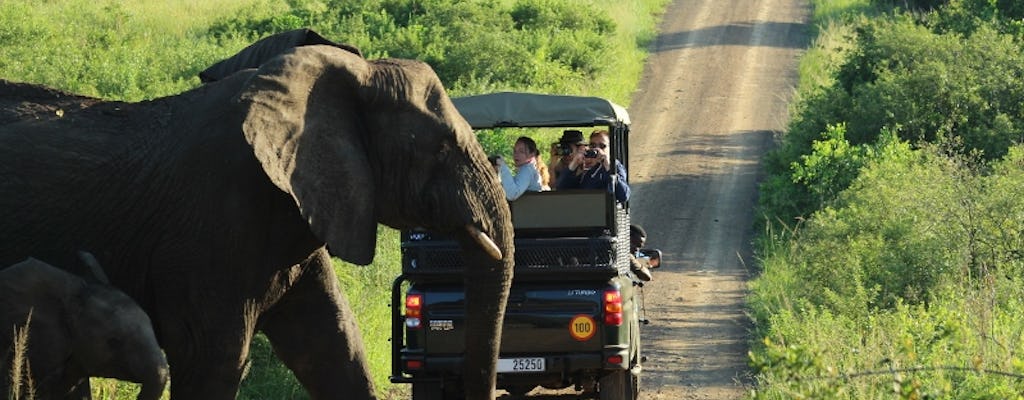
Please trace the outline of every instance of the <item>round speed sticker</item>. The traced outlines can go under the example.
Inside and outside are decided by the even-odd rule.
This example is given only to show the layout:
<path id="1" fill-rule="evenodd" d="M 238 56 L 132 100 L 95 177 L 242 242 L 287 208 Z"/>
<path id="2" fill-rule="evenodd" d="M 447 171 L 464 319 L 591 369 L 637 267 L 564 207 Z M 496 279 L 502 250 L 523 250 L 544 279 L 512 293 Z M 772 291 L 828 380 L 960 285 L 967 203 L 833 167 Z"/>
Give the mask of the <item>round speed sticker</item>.
<path id="1" fill-rule="evenodd" d="M 594 319 L 587 315 L 577 315 L 571 319 L 569 326 L 570 335 L 577 341 L 586 341 L 592 338 L 596 332 L 596 325 Z"/>

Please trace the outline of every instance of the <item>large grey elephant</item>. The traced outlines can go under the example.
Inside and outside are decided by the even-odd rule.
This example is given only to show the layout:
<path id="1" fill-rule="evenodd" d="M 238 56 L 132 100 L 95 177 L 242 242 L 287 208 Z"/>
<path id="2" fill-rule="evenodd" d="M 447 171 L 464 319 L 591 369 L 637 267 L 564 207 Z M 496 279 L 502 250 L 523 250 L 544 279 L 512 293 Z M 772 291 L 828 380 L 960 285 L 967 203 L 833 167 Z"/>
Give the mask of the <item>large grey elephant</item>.
<path id="1" fill-rule="evenodd" d="M 357 265 L 372 262 L 378 222 L 396 228 L 421 227 L 454 235 L 464 248 L 467 295 L 466 394 L 469 399 L 493 398 L 498 339 L 512 273 L 512 231 L 509 210 L 500 185 L 470 127 L 456 111 L 433 71 L 424 63 L 398 59 L 368 60 L 335 46 L 313 45 L 293 48 L 254 68 L 175 96 L 138 103 L 103 102 L 26 84 L 0 82 L 0 264 L 7 265 L 31 255 L 61 266 L 64 249 L 90 249 L 106 269 L 113 285 L 133 297 L 150 316 L 171 368 L 171 397 L 183 399 L 225 399 L 235 397 L 253 333 L 265 332 L 277 354 L 314 398 L 375 399 L 356 320 L 336 281 L 328 252 Z"/>
<path id="2" fill-rule="evenodd" d="M 18 399 L 62 399 L 83 385 L 87 393 L 89 377 L 96 376 L 121 379 L 142 384 L 138 400 L 156 400 L 160 398 L 169 378 L 168 365 L 158 344 L 149 319 L 139 306 L 122 292 L 102 283 L 89 283 L 84 279 L 33 258 L 28 259 L 0 271 L 0 384 L 0 397 L 9 398 L 15 391 L 14 386 L 20 386 Z M 19 341 L 14 333 L 19 331 L 25 334 Z M 23 371 L 12 375 L 12 370 Z"/>

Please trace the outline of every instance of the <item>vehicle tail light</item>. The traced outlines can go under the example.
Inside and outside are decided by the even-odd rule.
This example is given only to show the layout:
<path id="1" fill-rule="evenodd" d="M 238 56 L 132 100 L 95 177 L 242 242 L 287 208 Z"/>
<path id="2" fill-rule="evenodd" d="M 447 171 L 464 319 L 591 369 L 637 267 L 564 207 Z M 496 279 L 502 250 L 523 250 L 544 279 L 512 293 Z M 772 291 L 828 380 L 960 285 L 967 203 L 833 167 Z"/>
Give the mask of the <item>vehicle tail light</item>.
<path id="1" fill-rule="evenodd" d="M 615 355 L 611 356 L 608 356 L 606 360 L 608 364 L 622 364 L 623 362 L 623 357 L 620 355 Z"/>
<path id="2" fill-rule="evenodd" d="M 407 294 L 405 301 L 405 324 L 407 328 L 414 329 L 418 329 L 422 327 L 422 320 L 423 294 Z"/>
<path id="3" fill-rule="evenodd" d="M 604 292 L 604 324 L 611 326 L 620 326 L 623 320 L 622 309 L 622 299 L 620 291 L 616 289 L 609 289 Z"/>
<path id="4" fill-rule="evenodd" d="M 422 369 L 423 365 L 423 361 L 421 360 L 406 360 L 405 369 L 408 371 L 413 370 L 417 370 Z"/>

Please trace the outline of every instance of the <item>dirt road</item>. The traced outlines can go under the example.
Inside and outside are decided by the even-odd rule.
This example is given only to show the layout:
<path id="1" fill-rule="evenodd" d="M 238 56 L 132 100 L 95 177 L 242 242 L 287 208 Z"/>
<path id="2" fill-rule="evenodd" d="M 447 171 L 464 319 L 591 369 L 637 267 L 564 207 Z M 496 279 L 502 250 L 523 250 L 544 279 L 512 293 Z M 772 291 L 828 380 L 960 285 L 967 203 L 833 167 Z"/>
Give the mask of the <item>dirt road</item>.
<path id="1" fill-rule="evenodd" d="M 633 219 L 647 228 L 650 246 L 663 249 L 668 265 L 656 271 L 656 279 L 645 288 L 648 318 L 653 322 L 643 330 L 642 341 L 647 359 L 641 381 L 641 400 L 741 399 L 751 383 L 746 361 L 749 322 L 743 311 L 747 277 L 755 262 L 751 254 L 752 228 L 761 158 L 787 122 L 787 106 L 797 81 L 797 58 L 808 45 L 806 21 L 811 10 L 804 0 L 675 0 L 666 13 L 641 84 L 628 110 L 634 123 L 631 144 L 630 182 L 634 192 L 632 200 Z"/>

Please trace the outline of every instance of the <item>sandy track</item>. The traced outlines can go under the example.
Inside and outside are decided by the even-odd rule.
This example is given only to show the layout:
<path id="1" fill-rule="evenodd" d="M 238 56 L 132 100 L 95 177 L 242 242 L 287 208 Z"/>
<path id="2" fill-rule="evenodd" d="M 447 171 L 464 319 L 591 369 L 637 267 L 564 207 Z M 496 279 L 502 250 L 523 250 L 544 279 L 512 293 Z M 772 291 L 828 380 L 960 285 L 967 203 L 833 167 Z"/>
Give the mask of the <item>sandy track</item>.
<path id="1" fill-rule="evenodd" d="M 631 147 L 630 181 L 634 191 L 632 203 L 633 219 L 647 228 L 650 246 L 662 248 L 668 263 L 646 288 L 648 318 L 653 322 L 643 330 L 642 343 L 648 360 L 644 365 L 640 399 L 655 400 L 740 398 L 749 391 L 750 379 L 746 361 L 749 322 L 743 308 L 749 271 L 753 266 L 751 242 L 761 158 L 770 147 L 774 136 L 786 127 L 788 103 L 797 81 L 797 58 L 808 45 L 806 22 L 810 7 L 802 0 L 676 0 L 667 10 L 640 86 L 629 109 L 634 125 Z"/>

